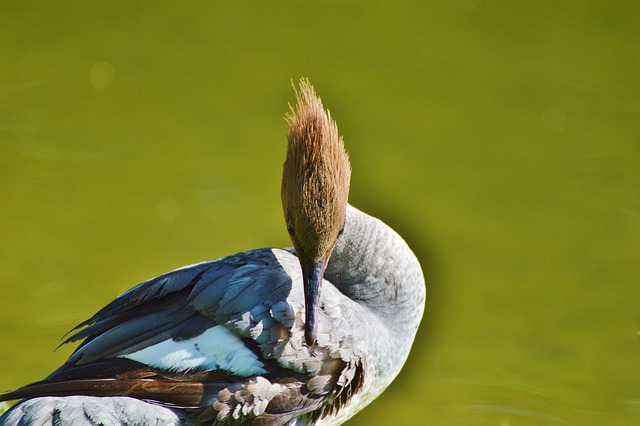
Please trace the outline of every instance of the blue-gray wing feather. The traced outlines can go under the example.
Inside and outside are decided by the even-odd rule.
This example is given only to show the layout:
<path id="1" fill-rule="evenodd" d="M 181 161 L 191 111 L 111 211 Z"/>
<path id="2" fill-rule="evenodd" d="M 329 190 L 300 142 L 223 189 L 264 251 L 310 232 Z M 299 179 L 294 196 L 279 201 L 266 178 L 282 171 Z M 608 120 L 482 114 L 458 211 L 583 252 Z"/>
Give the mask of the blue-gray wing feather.
<path id="1" fill-rule="evenodd" d="M 85 364 L 101 359 L 129 354 L 169 339 L 179 341 L 199 335 L 205 330 L 219 324 L 225 324 L 231 319 L 267 304 L 273 306 L 285 300 L 291 291 L 292 283 L 291 278 L 279 263 L 271 248 L 246 252 L 213 261 L 201 263 L 173 271 L 142 283 L 121 295 L 81 325 L 85 327 L 70 337 L 67 341 L 84 340 L 67 362 Z"/>

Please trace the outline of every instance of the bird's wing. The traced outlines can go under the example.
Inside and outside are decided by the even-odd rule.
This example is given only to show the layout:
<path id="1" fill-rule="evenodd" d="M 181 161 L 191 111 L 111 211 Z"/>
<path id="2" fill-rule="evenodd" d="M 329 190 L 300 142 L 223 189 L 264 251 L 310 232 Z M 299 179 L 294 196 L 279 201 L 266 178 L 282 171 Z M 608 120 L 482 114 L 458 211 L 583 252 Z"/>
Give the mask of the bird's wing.
<path id="1" fill-rule="evenodd" d="M 319 416 L 345 403 L 362 385 L 362 366 L 348 337 L 349 333 L 338 320 L 345 318 L 340 311 L 342 295 L 330 287 L 319 320 L 318 345 L 310 348 L 303 343 L 303 297 L 300 272 L 296 257 L 287 250 L 265 249 L 242 253 L 176 270 L 145 282 L 124 293 L 78 327 L 83 327 L 66 341 L 84 340 L 67 362 L 45 380 L 15 391 L 13 397 L 31 397 L 45 395 L 64 395 L 131 396 L 198 410 L 200 420 L 258 418 L 266 424 L 277 424 L 300 415 Z"/>
<path id="2" fill-rule="evenodd" d="M 256 250 L 179 269 L 149 280 L 124 293 L 78 327 L 85 327 L 69 338 L 68 341 L 85 339 L 68 361 L 80 366 L 101 359 L 117 357 L 133 359 L 154 367 L 173 372 L 185 372 L 217 370 L 216 366 L 232 353 L 238 360 L 225 369 L 231 373 L 243 375 L 263 372 L 259 364 L 251 360 L 252 354 L 249 349 L 236 353 L 244 344 L 240 341 L 243 335 L 238 332 L 238 316 L 256 316 L 256 310 L 267 307 L 284 310 L 271 317 L 289 327 L 293 326 L 285 316 L 292 313 L 297 295 L 292 293 L 292 280 L 273 250 Z M 184 352 L 186 358 L 180 359 L 175 356 L 164 359 L 162 353 Z M 228 349 L 229 353 L 218 353 L 223 349 Z M 198 355 L 196 345 L 202 353 Z M 246 357 L 239 356 L 244 352 Z"/>

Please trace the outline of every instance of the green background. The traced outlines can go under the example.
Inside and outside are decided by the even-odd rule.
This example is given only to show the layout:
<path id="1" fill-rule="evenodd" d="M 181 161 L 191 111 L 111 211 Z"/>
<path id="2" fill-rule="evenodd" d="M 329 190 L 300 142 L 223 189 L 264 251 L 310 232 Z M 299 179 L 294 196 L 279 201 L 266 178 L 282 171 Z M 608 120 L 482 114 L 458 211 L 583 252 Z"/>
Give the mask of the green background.
<path id="1" fill-rule="evenodd" d="M 204 2 L 1 2 L 0 24 L 0 389 L 8 390 L 44 377 L 64 361 L 73 347 L 55 348 L 64 333 L 134 284 L 174 268 L 252 248 L 289 245 L 280 205 L 280 176 L 285 150 L 285 112 L 293 98 L 291 81 L 308 76 L 337 121 L 351 157 L 353 171 L 350 203 L 388 222 L 404 236 L 420 258 L 427 278 L 427 309 L 414 349 L 404 370 L 388 390 L 349 424 L 466 425 L 637 425 L 640 416 L 640 1 L 454 1 Z"/>

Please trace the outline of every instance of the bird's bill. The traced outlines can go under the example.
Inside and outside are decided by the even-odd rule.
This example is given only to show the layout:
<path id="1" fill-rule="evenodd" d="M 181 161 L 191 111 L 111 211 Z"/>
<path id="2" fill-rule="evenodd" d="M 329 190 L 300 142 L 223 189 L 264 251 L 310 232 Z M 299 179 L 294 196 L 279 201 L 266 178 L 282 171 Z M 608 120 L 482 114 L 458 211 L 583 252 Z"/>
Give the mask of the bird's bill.
<path id="1" fill-rule="evenodd" d="M 303 275 L 304 292 L 305 302 L 305 322 L 304 326 L 305 332 L 305 340 L 308 346 L 315 344 L 316 338 L 317 312 L 319 307 L 320 293 L 321 286 L 327 261 L 327 256 L 325 256 L 315 263 L 311 260 L 302 258 L 300 259 Z"/>

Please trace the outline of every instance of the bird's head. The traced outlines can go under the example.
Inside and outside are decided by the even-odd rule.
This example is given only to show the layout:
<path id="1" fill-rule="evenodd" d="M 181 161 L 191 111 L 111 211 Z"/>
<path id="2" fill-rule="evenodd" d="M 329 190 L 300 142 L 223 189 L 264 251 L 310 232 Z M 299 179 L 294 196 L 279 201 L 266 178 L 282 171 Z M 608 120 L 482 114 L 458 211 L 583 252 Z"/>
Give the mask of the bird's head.
<path id="1" fill-rule="evenodd" d="M 286 117 L 288 124 L 288 146 L 286 159 L 284 165 L 281 196 L 287 228 L 300 262 L 303 274 L 305 303 L 305 339 L 308 345 L 314 344 L 316 335 L 316 315 L 319 303 L 320 290 L 325 268 L 345 224 L 351 170 L 349 160 L 335 122 L 331 118 L 329 112 L 324 110 L 321 100 L 316 94 L 308 80 L 302 79 L 296 94 L 297 103 Z"/>

